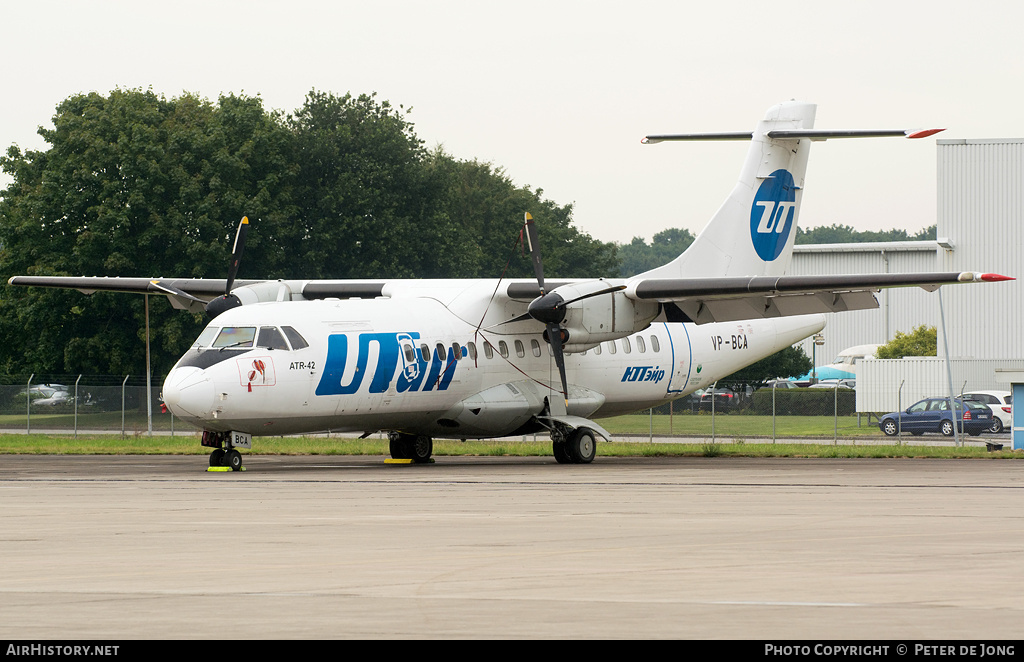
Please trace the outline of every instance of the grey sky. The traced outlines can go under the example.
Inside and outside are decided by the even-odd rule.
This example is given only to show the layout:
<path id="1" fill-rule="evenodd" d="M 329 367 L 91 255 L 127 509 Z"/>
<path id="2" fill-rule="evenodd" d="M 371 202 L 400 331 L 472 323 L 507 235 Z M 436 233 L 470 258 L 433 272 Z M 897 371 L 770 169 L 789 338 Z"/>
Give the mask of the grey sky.
<path id="1" fill-rule="evenodd" d="M 599 239 L 624 242 L 673 226 L 699 231 L 735 183 L 746 147 L 743 143 L 640 145 L 646 133 L 751 130 L 770 105 L 792 98 L 818 103 L 818 129 L 948 127 L 938 138 L 1018 138 L 1024 79 L 1024 4 L 1009 1 L 939 2 L 862 1 L 857 3 L 732 1 L 709 3 L 524 0 L 514 3 L 443 1 L 318 2 L 314 0 L 156 3 L 0 0 L 6 57 L 4 103 L 0 105 L 0 147 L 44 148 L 35 126 L 49 123 L 56 104 L 73 93 L 143 86 L 171 97 L 187 90 L 215 100 L 222 91 L 260 95 L 268 107 L 289 111 L 301 105 L 311 87 L 340 94 L 370 92 L 408 108 L 420 138 L 462 159 L 477 158 L 503 167 L 518 184 L 540 186 L 556 203 L 575 203 L 575 225 Z M 935 222 L 935 137 L 921 141 L 879 140 L 817 142 L 812 151 L 801 221 L 803 227 L 840 223 L 864 230 L 903 227 L 913 231 Z"/>

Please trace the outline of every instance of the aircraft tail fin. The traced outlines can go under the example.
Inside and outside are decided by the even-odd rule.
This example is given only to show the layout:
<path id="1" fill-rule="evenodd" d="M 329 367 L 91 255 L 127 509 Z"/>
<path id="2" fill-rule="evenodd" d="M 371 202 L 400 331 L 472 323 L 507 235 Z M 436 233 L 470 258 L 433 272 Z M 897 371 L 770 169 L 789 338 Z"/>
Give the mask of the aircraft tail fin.
<path id="1" fill-rule="evenodd" d="M 750 276 L 775 276 L 784 274 L 791 260 L 811 142 L 837 138 L 881 137 L 896 136 L 919 138 L 932 135 L 943 129 L 863 131 L 829 131 L 813 129 L 816 105 L 804 102 L 790 101 L 771 107 L 753 132 L 647 136 L 645 143 L 697 140 L 750 140 L 751 144 L 738 181 L 728 197 L 688 249 L 672 262 L 640 275 L 635 278 L 676 278 Z"/>

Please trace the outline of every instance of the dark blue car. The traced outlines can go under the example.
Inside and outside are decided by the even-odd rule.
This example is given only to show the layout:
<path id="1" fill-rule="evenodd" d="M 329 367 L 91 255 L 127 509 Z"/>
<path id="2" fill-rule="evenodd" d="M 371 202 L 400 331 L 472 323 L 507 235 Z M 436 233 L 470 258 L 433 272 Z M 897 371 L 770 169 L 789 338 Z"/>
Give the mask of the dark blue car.
<path id="1" fill-rule="evenodd" d="M 910 406 L 906 411 L 887 414 L 880 419 L 879 426 L 886 435 L 895 436 L 901 432 L 919 435 L 928 432 L 937 432 L 947 436 L 953 436 L 953 417 L 950 411 L 948 398 L 935 397 L 922 400 Z M 991 409 L 984 403 L 955 399 L 960 431 L 976 437 L 990 427 L 993 415 Z"/>

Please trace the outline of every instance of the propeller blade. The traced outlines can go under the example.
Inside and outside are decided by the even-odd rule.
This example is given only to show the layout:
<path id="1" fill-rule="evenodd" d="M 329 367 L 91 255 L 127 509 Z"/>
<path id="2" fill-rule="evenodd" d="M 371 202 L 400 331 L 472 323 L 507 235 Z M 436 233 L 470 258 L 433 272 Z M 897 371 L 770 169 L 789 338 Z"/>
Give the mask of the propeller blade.
<path id="1" fill-rule="evenodd" d="M 567 382 L 562 341 L 562 329 L 557 323 L 553 322 L 547 324 L 547 332 L 548 340 L 552 347 L 556 365 L 558 369 L 559 373 L 564 401 L 567 410 L 568 404 L 568 399 Z"/>
<path id="2" fill-rule="evenodd" d="M 530 320 L 534 320 L 534 317 L 528 312 L 516 317 L 494 324 L 488 326 L 487 329 L 492 329 L 508 324 L 520 322 Z"/>
<path id="3" fill-rule="evenodd" d="M 542 297 L 546 293 L 542 262 L 537 231 L 530 214 L 526 211 L 524 223 L 525 237 L 528 249 L 530 251 L 536 277 L 540 288 Z"/>
<path id="4" fill-rule="evenodd" d="M 248 231 L 249 223 L 247 217 L 243 217 L 240 223 L 236 236 L 232 251 L 231 261 L 229 267 L 225 291 L 225 295 L 229 294 L 237 273 L 244 248 L 245 238 Z"/>
<path id="5" fill-rule="evenodd" d="M 205 306 L 207 302 L 204 300 L 196 297 L 180 289 L 153 279 L 150 283 L 157 289 L 167 294 L 186 300 L 199 303 Z"/>
<path id="6" fill-rule="evenodd" d="M 558 304 L 563 307 L 567 306 L 573 303 L 593 297 L 612 293 L 626 289 L 626 285 L 620 285 L 583 295 L 565 302 Z"/>

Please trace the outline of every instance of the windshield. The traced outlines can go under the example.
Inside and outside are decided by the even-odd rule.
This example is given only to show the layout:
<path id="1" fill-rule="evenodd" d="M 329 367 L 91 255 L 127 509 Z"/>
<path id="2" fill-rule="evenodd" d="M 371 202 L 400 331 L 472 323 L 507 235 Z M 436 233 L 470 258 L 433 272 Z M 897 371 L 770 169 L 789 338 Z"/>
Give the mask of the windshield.
<path id="1" fill-rule="evenodd" d="M 209 347 L 211 343 L 219 331 L 219 327 L 209 326 L 204 330 L 192 345 L 193 348 Z"/>
<path id="2" fill-rule="evenodd" d="M 252 347 L 256 332 L 256 327 L 224 327 L 214 342 L 212 346 L 216 348 L 239 347 Z"/>

